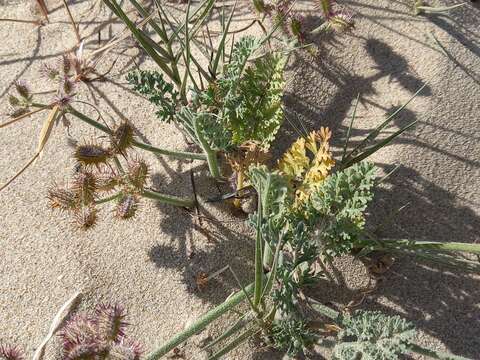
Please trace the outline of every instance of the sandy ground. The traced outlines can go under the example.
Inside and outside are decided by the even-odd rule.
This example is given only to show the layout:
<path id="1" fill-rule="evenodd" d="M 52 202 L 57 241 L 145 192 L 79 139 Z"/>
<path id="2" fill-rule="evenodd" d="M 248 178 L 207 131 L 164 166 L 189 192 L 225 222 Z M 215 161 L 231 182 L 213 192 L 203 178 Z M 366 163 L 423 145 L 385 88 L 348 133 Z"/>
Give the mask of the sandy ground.
<path id="1" fill-rule="evenodd" d="M 394 130 L 414 119 L 418 120 L 417 128 L 373 158 L 386 171 L 399 164 L 399 171 L 379 190 L 371 213 L 372 223 L 377 224 L 402 205 L 409 204 L 382 232 L 382 236 L 448 241 L 478 242 L 480 224 L 478 114 L 480 110 L 480 13 L 478 5 L 469 5 L 447 16 L 412 17 L 408 1 L 344 1 L 357 15 L 357 29 L 349 35 L 317 38 L 317 56 L 302 52 L 292 57 L 288 67 L 285 103 L 288 120 L 276 145 L 278 151 L 287 147 L 296 133 L 288 122 L 312 128 L 328 125 L 332 128 L 336 145 L 341 144 L 355 97 L 360 93 L 361 99 L 353 134 L 358 138 L 379 123 L 384 116 L 407 100 L 426 81 L 429 85 L 388 130 Z M 223 299 L 237 287 L 233 278 L 226 273 L 201 293 L 195 288 L 194 275 L 201 271 L 212 272 L 229 263 L 245 282 L 251 279 L 252 244 L 249 230 L 241 218 L 230 216 L 224 206 L 205 206 L 205 214 L 221 221 L 206 224 L 207 233 L 196 230 L 191 216 L 182 210 L 144 200 L 139 218 L 128 222 L 113 221 L 108 205 L 102 213 L 102 220 L 94 230 L 86 233 L 75 230 L 64 215 L 49 212 L 45 196 L 48 183 L 66 181 L 73 165 L 65 128 L 57 126 L 42 159 L 0 195 L 0 341 L 16 343 L 31 354 L 48 331 L 50 322 L 59 307 L 78 289 L 84 294 L 80 307 L 86 309 L 101 301 L 118 301 L 127 307 L 131 324 L 130 335 L 141 340 L 147 350 L 153 349 Z M 480 279 L 418 264 L 408 259 L 398 259 L 378 283 L 376 291 L 368 295 L 361 306 L 400 314 L 415 322 L 420 331 L 419 342 L 436 349 L 443 349 L 476 359 L 480 358 Z M 6 96 L 14 80 L 27 79 L 35 91 L 49 90 L 37 74 L 42 61 L 51 62 L 76 42 L 59 2 L 50 1 L 52 23 L 42 27 L 27 24 L 2 22 L 0 28 L 0 106 L 6 110 Z M 132 47 L 119 57 L 108 82 L 97 82 L 80 90 L 82 99 L 98 105 L 108 119 L 129 118 L 141 131 L 141 137 L 151 143 L 174 149 L 187 149 L 183 139 L 172 126 L 160 123 L 153 116 L 154 108 L 139 97 L 125 90 L 124 75 L 139 51 Z M 167 193 L 189 196 L 191 189 L 189 169 L 195 170 L 199 195 L 204 198 L 218 192 L 212 181 L 202 175 L 207 171 L 203 163 L 175 161 L 140 153 L 150 162 L 154 176 L 151 186 Z M 0 183 L 4 182 L 33 155 L 43 117 L 36 116 L 1 131 L 0 161 L 1 167 Z M 325 282 L 317 290 L 319 298 L 341 306 L 358 297 L 369 281 L 362 263 L 346 258 L 337 263 L 336 281 L 340 286 Z M 0 6 L 0 18 L 33 18 L 25 2 L 8 2 Z M 281 354 L 256 350 L 246 344 L 228 358 L 233 359 L 281 359 Z M 74 138 L 90 139 L 98 135 L 75 120 L 69 130 Z M 105 11 L 95 22 L 81 21 L 81 34 L 96 33 L 103 19 L 109 16 Z M 314 26 L 319 20 L 309 1 L 301 1 L 309 26 Z M 73 8 L 78 20 L 90 3 L 76 1 Z M 450 61 L 432 39 L 432 32 L 455 59 Z M 192 345 L 186 347 L 187 359 L 201 358 Z M 97 37 L 93 36 L 87 45 L 94 49 Z M 102 31 L 102 39 L 110 35 L 106 26 Z M 142 67 L 154 66 L 143 58 Z M 216 328 L 224 327 L 227 320 L 223 319 Z M 202 337 L 217 331 L 210 328 Z M 55 358 L 50 348 L 47 358 Z"/>

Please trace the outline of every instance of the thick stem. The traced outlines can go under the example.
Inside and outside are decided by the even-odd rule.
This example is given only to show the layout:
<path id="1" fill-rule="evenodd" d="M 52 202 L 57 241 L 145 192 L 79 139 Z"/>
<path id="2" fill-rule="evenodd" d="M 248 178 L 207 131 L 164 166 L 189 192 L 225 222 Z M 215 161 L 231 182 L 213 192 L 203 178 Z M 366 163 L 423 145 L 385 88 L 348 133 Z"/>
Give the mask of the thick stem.
<path id="1" fill-rule="evenodd" d="M 195 118 L 193 124 L 195 135 L 199 142 L 202 149 L 206 155 L 209 168 L 210 172 L 213 177 L 217 179 L 221 178 L 220 172 L 217 159 L 217 152 L 212 149 L 206 140 L 203 136 L 199 127 L 198 122 Z"/>
<path id="2" fill-rule="evenodd" d="M 176 206 L 184 207 L 189 208 L 193 207 L 195 205 L 195 201 L 192 199 L 182 198 L 170 195 L 168 195 L 149 190 L 145 190 L 142 192 L 142 196 L 148 198 L 164 203 Z"/>
<path id="3" fill-rule="evenodd" d="M 254 287 L 254 282 L 245 288 L 245 292 L 239 291 L 230 297 L 224 302 L 205 314 L 186 329 L 176 335 L 166 343 L 156 350 L 147 355 L 146 360 L 154 360 L 159 359 L 192 336 L 198 333 L 207 327 L 211 323 L 243 301 L 246 294 L 252 294 Z"/>
<path id="4" fill-rule="evenodd" d="M 480 244 L 467 243 L 455 242 L 446 242 L 446 243 L 427 241 L 417 241 L 406 239 L 397 239 L 393 240 L 387 239 L 383 239 L 376 244 L 372 246 L 375 250 L 379 250 L 391 248 L 401 249 L 404 248 L 412 250 L 418 249 L 425 250 L 434 250 L 444 252 L 463 252 L 475 254 L 480 254 Z M 372 244 L 369 243 L 370 247 Z"/>

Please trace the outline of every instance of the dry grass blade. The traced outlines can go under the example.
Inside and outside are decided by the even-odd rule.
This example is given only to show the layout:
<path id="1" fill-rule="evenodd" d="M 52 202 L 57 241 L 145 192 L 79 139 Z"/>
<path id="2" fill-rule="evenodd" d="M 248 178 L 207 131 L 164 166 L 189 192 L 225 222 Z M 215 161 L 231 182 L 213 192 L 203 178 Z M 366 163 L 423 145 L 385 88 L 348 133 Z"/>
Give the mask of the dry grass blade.
<path id="1" fill-rule="evenodd" d="M 81 294 L 80 292 L 76 292 L 68 301 L 64 303 L 54 318 L 50 327 L 49 332 L 45 338 L 37 349 L 33 357 L 33 360 L 41 360 L 43 357 L 45 347 L 51 338 L 58 329 L 63 321 L 64 317 L 61 316 L 67 309 L 67 316 L 72 306 L 75 301 Z"/>
<path id="2" fill-rule="evenodd" d="M 17 178 L 38 158 L 39 154 L 37 152 L 27 163 L 21 170 L 2 186 L 0 187 L 0 191 L 1 191 L 7 187 L 9 185 Z"/>
<path id="3" fill-rule="evenodd" d="M 59 105 L 55 105 L 50 112 L 48 117 L 44 123 L 41 132 L 40 131 L 39 142 L 37 148 L 37 154 L 40 156 L 43 150 L 45 145 L 49 138 L 56 118 L 59 110 Z"/>
<path id="4" fill-rule="evenodd" d="M 79 32 L 78 26 L 77 26 L 72 14 L 66 1 L 67 0 L 63 0 L 64 6 L 66 10 L 73 28 L 77 39 L 77 44 L 80 44 L 81 42 L 81 38 Z"/>
<path id="5" fill-rule="evenodd" d="M 46 109 L 46 107 L 44 108 L 40 108 L 29 112 L 21 115 L 17 117 L 2 124 L 0 124 L 0 128 L 6 127 L 7 126 L 20 120 L 30 116 Z"/>
<path id="6" fill-rule="evenodd" d="M 31 158 L 23 168 L 1 187 L 0 186 L 0 191 L 1 191 L 14 181 L 19 176 L 31 165 L 39 158 L 43 150 L 45 145 L 49 138 L 59 110 L 59 105 L 55 105 L 51 110 L 48 117 L 45 121 L 43 125 L 42 129 L 40 133 L 39 141 L 35 155 Z"/>

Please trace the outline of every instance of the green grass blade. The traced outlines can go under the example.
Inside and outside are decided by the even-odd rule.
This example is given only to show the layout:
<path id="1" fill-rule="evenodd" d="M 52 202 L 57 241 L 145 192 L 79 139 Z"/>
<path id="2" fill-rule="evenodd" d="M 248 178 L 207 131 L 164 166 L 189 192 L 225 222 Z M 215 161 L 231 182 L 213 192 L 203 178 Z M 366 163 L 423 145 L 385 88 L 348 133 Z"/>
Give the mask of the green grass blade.
<path id="1" fill-rule="evenodd" d="M 393 119 L 397 115 L 407 106 L 408 106 L 410 102 L 414 100 L 427 85 L 426 83 L 420 87 L 411 98 L 394 112 L 388 116 L 386 120 L 378 126 L 358 145 L 345 157 L 346 159 L 350 158 L 356 154 L 362 149 L 373 141 L 380 133 Z"/>
<path id="2" fill-rule="evenodd" d="M 206 350 L 214 346 L 220 342 L 228 338 L 236 333 L 242 329 L 249 322 L 246 318 L 249 313 L 247 313 L 238 318 L 236 322 L 221 335 L 205 346 L 202 350 Z"/>
<path id="3" fill-rule="evenodd" d="M 223 27 L 223 32 L 221 40 L 218 46 L 218 50 L 214 59 L 210 66 L 211 72 L 212 74 L 216 74 L 220 60 L 221 57 L 224 56 L 225 52 L 225 44 L 233 16 L 236 9 L 237 3 L 238 1 L 236 0 L 233 7 L 229 17 L 227 21 Z"/>
<path id="4" fill-rule="evenodd" d="M 387 145 L 396 138 L 404 132 L 408 130 L 414 126 L 417 122 L 417 120 L 411 123 L 403 128 L 397 131 L 396 132 L 377 144 L 369 148 L 359 155 L 352 159 L 345 162 L 341 164 L 341 169 L 345 169 L 365 159 L 370 156 L 374 153 Z"/>
<path id="5" fill-rule="evenodd" d="M 222 357 L 230 352 L 247 340 L 252 336 L 261 331 L 262 330 L 258 327 L 254 326 L 250 328 L 249 328 L 235 339 L 229 343 L 223 348 L 208 358 L 208 360 L 217 360 L 222 358 Z"/>
<path id="6" fill-rule="evenodd" d="M 351 134 L 351 132 L 356 115 L 358 103 L 359 102 L 360 94 L 358 94 L 356 100 L 354 107 L 354 110 L 352 114 L 350 123 L 348 128 L 344 145 L 343 149 L 342 158 L 342 163 L 345 159 L 347 150 Z"/>

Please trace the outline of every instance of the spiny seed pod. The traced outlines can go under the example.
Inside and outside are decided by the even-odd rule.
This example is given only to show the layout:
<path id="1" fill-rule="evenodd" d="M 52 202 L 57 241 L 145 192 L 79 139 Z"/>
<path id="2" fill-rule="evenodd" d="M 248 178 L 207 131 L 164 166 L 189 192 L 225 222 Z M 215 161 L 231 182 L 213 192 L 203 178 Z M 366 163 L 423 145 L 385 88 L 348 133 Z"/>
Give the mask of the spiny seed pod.
<path id="1" fill-rule="evenodd" d="M 128 324 L 123 320 L 126 318 L 126 314 L 124 308 L 117 304 L 112 305 L 108 304 L 100 304 L 95 310 L 95 319 L 94 319 L 98 336 L 102 339 L 106 341 L 111 341 L 116 342 L 125 336 L 125 329 Z"/>
<path id="2" fill-rule="evenodd" d="M 78 206 L 78 199 L 74 191 L 69 190 L 60 188 L 53 185 L 48 191 L 47 196 L 48 201 L 49 199 L 49 204 L 52 209 L 57 209 L 67 211 L 76 209 Z"/>
<path id="3" fill-rule="evenodd" d="M 108 160 L 111 155 L 110 151 L 97 144 L 85 144 L 83 145 L 79 145 L 76 147 L 73 157 L 81 164 L 85 166 L 90 166 L 95 165 L 97 166 L 101 164 L 105 164 Z"/>
<path id="4" fill-rule="evenodd" d="M 117 153 L 121 153 L 128 148 L 132 146 L 134 131 L 132 126 L 129 122 L 125 121 L 119 125 L 115 128 L 110 138 L 111 144 L 112 149 Z"/>
<path id="5" fill-rule="evenodd" d="M 109 168 L 104 169 L 98 173 L 97 178 L 97 190 L 101 192 L 107 192 L 111 191 L 115 189 L 115 187 L 119 185 L 119 177 L 114 171 Z"/>
<path id="6" fill-rule="evenodd" d="M 141 191 L 144 187 L 146 183 L 149 173 L 149 166 L 144 160 L 140 159 L 135 160 L 128 163 L 128 167 L 127 176 L 130 183 L 135 189 Z"/>
<path id="7" fill-rule="evenodd" d="M 59 336 L 62 340 L 64 352 L 70 352 L 73 348 L 79 344 L 84 343 L 90 343 L 96 336 L 96 325 L 92 318 L 86 315 L 81 314 L 75 316 L 70 320 L 67 323 L 59 334 Z"/>
<path id="8" fill-rule="evenodd" d="M 83 204 L 88 204 L 94 202 L 95 193 L 97 189 L 97 181 L 96 177 L 93 173 L 86 171 L 80 171 L 75 174 L 73 178 L 72 189 L 75 193 L 77 197 L 81 202 Z"/>
<path id="9" fill-rule="evenodd" d="M 108 356 L 108 359 L 115 360 L 140 360 L 142 354 L 142 350 L 140 345 L 136 342 L 131 340 L 122 338 L 119 342 L 114 343 L 110 348 Z"/>
<path id="10" fill-rule="evenodd" d="M 22 360 L 25 358 L 24 357 L 20 350 L 14 346 L 0 345 L 0 360 Z"/>
<path id="11" fill-rule="evenodd" d="M 86 230 L 90 229 L 92 227 L 97 223 L 98 217 L 97 213 L 98 213 L 97 209 L 92 205 L 88 205 L 90 206 L 85 206 L 75 211 L 74 216 L 75 224 L 79 226 L 81 229 Z"/>
<path id="12" fill-rule="evenodd" d="M 72 347 L 70 351 L 64 353 L 63 360 L 73 360 L 100 359 L 104 357 L 99 357 L 108 351 L 108 347 L 104 344 L 97 343 L 97 342 L 93 340 L 90 342 L 85 342 L 76 344 Z"/>
<path id="13" fill-rule="evenodd" d="M 116 206 L 115 213 L 116 217 L 123 219 L 127 219 L 131 218 L 135 215 L 139 205 L 139 199 L 137 195 L 131 194 L 125 193 L 127 194 L 122 194 L 118 201 Z"/>
<path id="14" fill-rule="evenodd" d="M 54 98 L 54 100 L 55 104 L 59 106 L 59 108 L 63 110 L 69 106 L 73 98 L 72 96 L 64 93 L 58 93 Z"/>
<path id="15" fill-rule="evenodd" d="M 31 94 L 29 87 L 25 81 L 21 80 L 16 82 L 15 81 L 15 86 L 16 90 L 20 96 L 26 99 L 28 99 L 30 96 L 30 92 Z"/>

